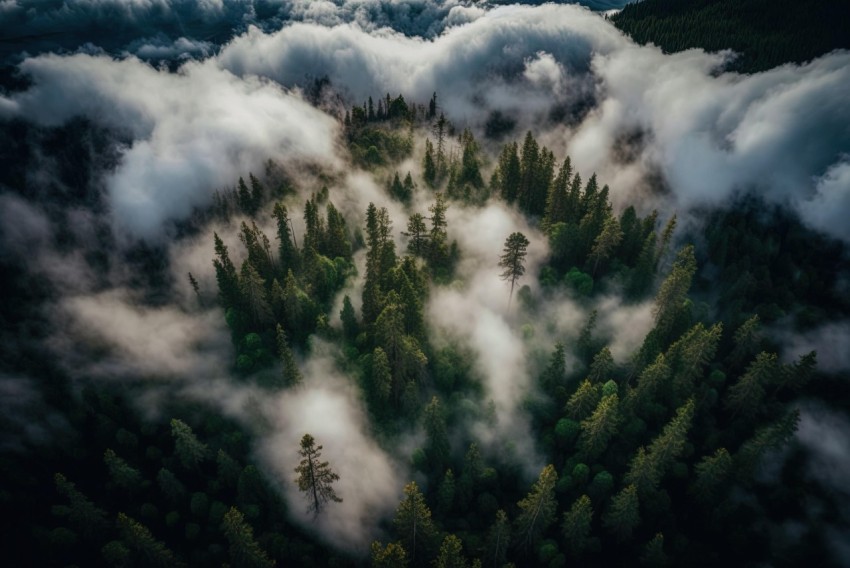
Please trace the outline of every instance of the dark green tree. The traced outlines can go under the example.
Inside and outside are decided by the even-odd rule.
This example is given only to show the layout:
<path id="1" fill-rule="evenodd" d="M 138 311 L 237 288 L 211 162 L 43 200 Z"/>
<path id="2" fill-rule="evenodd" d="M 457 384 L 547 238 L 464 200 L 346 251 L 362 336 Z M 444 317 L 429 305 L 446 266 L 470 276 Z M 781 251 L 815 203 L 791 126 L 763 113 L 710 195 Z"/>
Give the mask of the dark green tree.
<path id="1" fill-rule="evenodd" d="M 396 534 L 405 550 L 409 552 L 410 559 L 416 565 L 423 565 L 434 545 L 437 531 L 431 518 L 431 511 L 426 505 L 424 497 L 415 482 L 409 482 L 404 489 L 405 495 L 396 512 L 394 523 Z"/>
<path id="2" fill-rule="evenodd" d="M 526 237 L 520 232 L 514 232 L 506 238 L 502 254 L 499 261 L 499 267 L 503 269 L 500 278 L 511 283 L 511 287 L 509 297 L 509 306 L 516 282 L 525 274 L 525 267 L 524 263 L 527 253 L 527 248 L 530 243 Z"/>
<path id="3" fill-rule="evenodd" d="M 573 556 L 578 556 L 588 547 L 591 536 L 593 511 L 590 498 L 586 495 L 581 495 L 573 504 L 569 511 L 564 513 L 562 525 L 562 533 L 564 537 L 567 548 Z"/>
<path id="4" fill-rule="evenodd" d="M 275 561 L 271 559 L 254 538 L 252 527 L 246 522 L 242 513 L 235 507 L 231 507 L 224 516 L 221 527 L 223 533 L 229 544 L 229 553 L 231 564 L 234 568 L 270 568 L 276 565 Z"/>
<path id="5" fill-rule="evenodd" d="M 603 520 L 605 526 L 621 541 L 626 540 L 631 537 L 633 531 L 638 525 L 640 521 L 639 508 L 639 501 L 637 489 L 634 485 L 628 485 L 613 497 L 607 513 Z"/>
<path id="6" fill-rule="evenodd" d="M 308 510 L 318 515 L 327 502 L 342 502 L 341 498 L 337 496 L 333 488 L 333 483 L 339 480 L 339 476 L 330 468 L 329 463 L 320 461 L 323 446 L 315 444 L 315 439 L 309 434 L 305 434 L 300 443 L 301 448 L 298 453 L 302 456 L 299 466 L 294 469 L 298 476 L 296 480 L 299 490 L 305 493 L 309 503 Z"/>
<path id="7" fill-rule="evenodd" d="M 520 511 L 515 523 L 517 530 L 517 538 L 524 547 L 533 546 L 555 519 L 557 504 L 555 497 L 555 488 L 558 477 L 554 466 L 550 464 L 544 467 L 535 483 L 526 497 L 519 501 L 517 505 Z"/>

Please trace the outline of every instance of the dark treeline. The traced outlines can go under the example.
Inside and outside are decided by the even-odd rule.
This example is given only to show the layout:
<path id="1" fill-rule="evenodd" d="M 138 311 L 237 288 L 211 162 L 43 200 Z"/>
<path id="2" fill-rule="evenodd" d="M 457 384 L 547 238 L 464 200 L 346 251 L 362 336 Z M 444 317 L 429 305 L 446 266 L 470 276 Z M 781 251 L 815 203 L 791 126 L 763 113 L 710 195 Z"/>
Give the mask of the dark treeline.
<path id="1" fill-rule="evenodd" d="M 488 157 L 468 129 L 458 133 L 436 105 L 436 94 L 428 105 L 407 104 L 402 96 L 357 105 L 341 119 L 351 161 L 387 181 L 388 193 L 405 206 L 406 220 L 392 219 L 385 204 L 371 203 L 356 218 L 336 208 L 334 179 L 315 186 L 269 167 L 262 177 L 239 178 L 199 219 L 215 219 L 238 234 L 242 250 L 237 256 L 217 233 L 209 244 L 218 290 L 202 290 L 193 274 L 187 275 L 201 306 L 214 301 L 222 308 L 235 350 L 230 370 L 235 380 L 271 395 L 304 384 L 300 362 L 317 337 L 340 348 L 337 364 L 353 382 L 366 406 L 373 437 L 388 449 L 417 427 L 425 434 L 407 456 L 412 473 L 381 541 L 372 542 L 368 557 L 354 557 L 329 546 L 291 521 L 288 508 L 308 505 L 315 515 L 331 515 L 344 495 L 333 490 L 340 476 L 364 474 L 335 469 L 332 456 L 323 462 L 321 442 L 306 434 L 290 452 L 304 459 L 289 479 L 268 480 L 252 457 L 253 433 L 204 405 L 174 399 L 164 404 L 155 419 L 144 419 L 132 403 L 142 384 L 94 383 L 75 394 L 66 378 L 52 381 L 47 391 L 67 425 L 68 437 L 21 464 L 14 451 L 2 455 L 4 505 L 22 509 L 23 528 L 9 529 L 36 565 L 422 566 L 715 565 L 795 565 L 801 557 L 827 567 L 831 561 L 815 525 L 805 527 L 806 538 L 781 546 L 769 538 L 763 521 L 797 522 L 802 504 L 794 488 L 807 482 L 805 452 L 792 440 L 799 418 L 796 401 L 823 393 L 814 351 L 784 362 L 764 326 L 787 320 L 790 327 L 803 329 L 849 311 L 833 291 L 843 269 L 841 246 L 817 236 L 780 212 L 765 214 L 755 202 L 731 210 L 707 212 L 702 232 L 676 237 L 676 216 L 664 219 L 654 211 L 641 216 L 633 205 L 615 213 L 607 186 L 594 175 L 582 179 L 567 156 L 556 156 L 529 132 Z M 456 285 L 462 256 L 446 214 L 450 207 L 477 208 L 493 199 L 515 208 L 548 239 L 550 254 L 537 273 L 525 273 L 526 236 L 517 231 L 493 246 L 493 262 L 518 289 L 515 320 L 546 325 L 552 303 L 567 297 L 590 314 L 576 333 L 547 345 L 529 344 L 533 386 L 521 405 L 531 420 L 531 441 L 545 464 L 530 481 L 519 452 L 489 453 L 473 433 L 472 424 L 493 425 L 496 418 L 471 352 L 464 344 L 433 342 L 425 307 L 437 288 Z M 654 299 L 651 330 L 626 361 L 615 361 L 608 332 L 598 329 L 595 303 L 613 293 L 631 307 Z M 416 132 L 426 131 L 419 172 L 401 176 L 395 167 L 413 153 Z M 785 447 L 792 455 L 775 480 L 764 474 L 763 463 Z M 285 504 L 275 485 L 295 483 L 305 495 L 305 503 Z M 832 515 L 828 493 L 813 488 L 812 496 Z M 359 299 L 343 293 L 358 278 L 363 279 Z M 339 294 L 339 326 L 330 324 Z M 304 230 L 296 235 L 294 215 L 302 217 Z M 26 494 L 41 491 L 28 509 Z M 522 279 L 539 281 L 537 294 Z M 365 259 L 359 275 L 354 256 Z"/>
<path id="2" fill-rule="evenodd" d="M 653 43 L 669 53 L 697 47 L 712 51 L 731 49 L 741 54 L 731 65 L 731 69 L 749 73 L 766 70 L 787 62 L 805 62 L 834 50 L 850 48 L 850 36 L 847 32 L 846 22 L 850 19 L 850 4 L 843 2 L 822 2 L 814 0 L 643 0 L 625 6 L 622 11 L 611 17 L 613 23 L 640 44 Z"/>

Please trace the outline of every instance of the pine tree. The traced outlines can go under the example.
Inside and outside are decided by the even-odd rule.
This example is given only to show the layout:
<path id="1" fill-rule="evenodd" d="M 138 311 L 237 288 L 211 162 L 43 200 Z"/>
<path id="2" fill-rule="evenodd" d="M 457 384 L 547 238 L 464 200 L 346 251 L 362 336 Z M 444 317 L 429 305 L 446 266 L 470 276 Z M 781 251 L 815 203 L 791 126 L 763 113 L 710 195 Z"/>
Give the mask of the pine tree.
<path id="1" fill-rule="evenodd" d="M 435 161 L 433 145 L 429 139 L 426 139 L 425 146 L 425 152 L 422 165 L 423 171 L 422 176 L 427 186 L 432 189 L 436 187 L 437 183 L 437 166 Z"/>
<path id="2" fill-rule="evenodd" d="M 219 292 L 219 297 L 221 305 L 225 309 L 236 306 L 240 303 L 239 283 L 237 273 L 235 267 L 230 259 L 227 247 L 216 233 L 214 233 L 215 253 L 217 258 L 213 260 Z"/>
<path id="3" fill-rule="evenodd" d="M 569 511 L 564 513 L 562 525 L 562 533 L 564 537 L 567 548 L 573 556 L 578 556 L 588 547 L 591 536 L 593 511 L 590 498 L 586 495 L 582 495 L 574 502 Z"/>
<path id="4" fill-rule="evenodd" d="M 188 279 L 198 301 L 202 300 L 201 299 L 199 285 L 197 281 L 190 271 L 188 274 Z"/>
<path id="5" fill-rule="evenodd" d="M 468 563 L 462 554 L 462 543 L 460 539 L 454 535 L 450 534 L 445 537 L 440 548 L 439 553 L 434 563 L 434 568 L 468 568 Z"/>
<path id="6" fill-rule="evenodd" d="M 779 449 L 787 443 L 792 437 L 797 428 L 799 421 L 799 411 L 795 409 L 789 412 L 779 420 L 758 429 L 750 439 L 743 443 L 735 456 L 735 461 L 741 477 L 746 480 L 750 478 L 759 465 L 764 454 L 771 450 Z"/>
<path id="7" fill-rule="evenodd" d="M 595 355 L 589 369 L 587 379 L 594 384 L 602 384 L 611 378 L 611 375 L 615 368 L 614 360 L 609 347 L 605 347 Z"/>
<path id="8" fill-rule="evenodd" d="M 299 256 L 297 247 L 294 241 L 294 236 L 291 229 L 291 222 L 286 208 L 283 204 L 278 202 L 274 205 L 273 216 L 277 222 L 277 234 L 280 266 L 286 271 L 292 270 L 297 272 L 299 268 Z"/>
<path id="9" fill-rule="evenodd" d="M 779 367 L 777 355 L 761 352 L 749 366 L 745 374 L 728 390 L 726 398 L 726 407 L 736 416 L 741 416 L 748 419 L 754 418 L 765 396 L 765 390 L 764 385 L 768 384 L 779 371 Z"/>
<path id="10" fill-rule="evenodd" d="M 349 238 L 345 219 L 332 203 L 328 202 L 326 206 L 327 228 L 324 249 L 326 256 L 332 259 L 338 258 L 342 258 L 346 260 L 351 260 L 352 254 L 351 243 Z"/>
<path id="11" fill-rule="evenodd" d="M 511 527 L 507 515 L 504 510 L 499 509 L 496 514 L 496 518 L 488 533 L 487 542 L 487 550 L 486 555 L 488 566 L 500 567 L 504 565 L 508 548 L 511 538 Z M 492 564 L 489 560 L 492 559 Z"/>
<path id="12" fill-rule="evenodd" d="M 600 262 L 609 259 L 613 254 L 622 241 L 623 235 L 619 222 L 615 216 L 609 216 L 605 221 L 602 230 L 597 236 L 595 240 L 589 256 L 589 260 L 593 260 L 593 267 L 590 275 L 595 276 Z"/>
<path id="13" fill-rule="evenodd" d="M 445 198 L 442 192 L 435 193 L 435 202 L 429 207 L 431 227 L 429 235 L 428 257 L 428 261 L 432 271 L 436 270 L 447 265 L 449 253 L 448 248 L 448 244 L 446 212 L 448 208 Z"/>
<path id="14" fill-rule="evenodd" d="M 104 461 L 107 467 L 111 479 L 115 485 L 128 492 L 134 492 L 139 490 L 143 480 L 141 472 L 137 469 L 131 466 L 111 449 L 107 449 L 104 454 Z"/>
<path id="15" fill-rule="evenodd" d="M 303 383 L 303 377 L 298 367 L 293 353 L 289 346 L 285 332 L 282 326 L 278 324 L 276 327 L 276 339 L 278 354 L 283 364 L 282 373 L 282 384 L 286 387 L 292 387 Z"/>
<path id="16" fill-rule="evenodd" d="M 342 502 L 342 499 L 337 496 L 332 486 L 335 481 L 339 480 L 339 476 L 330 469 L 329 462 L 320 462 L 322 445 L 316 446 L 314 438 L 309 434 L 305 434 L 301 439 L 299 454 L 303 457 L 295 471 L 298 475 L 296 482 L 300 490 L 304 492 L 309 503 L 308 510 L 318 515 L 327 502 Z"/>
<path id="17" fill-rule="evenodd" d="M 171 431 L 175 446 L 175 453 L 185 468 L 190 469 L 196 469 L 209 455 L 209 449 L 207 445 L 202 442 L 197 438 L 189 425 L 178 419 L 175 418 L 170 421 Z"/>
<path id="18" fill-rule="evenodd" d="M 636 528 L 640 521 L 639 510 L 639 501 L 637 489 L 634 485 L 628 485 L 612 498 L 608 512 L 604 518 L 604 525 L 622 541 L 630 538 L 632 531 Z"/>
<path id="19" fill-rule="evenodd" d="M 697 499 L 707 504 L 716 504 L 719 492 L 732 473 L 733 463 L 732 457 L 726 449 L 721 447 L 714 454 L 705 456 L 695 467 L 695 479 L 691 487 L 693 493 Z"/>
<path id="20" fill-rule="evenodd" d="M 620 423 L 619 406 L 619 399 L 617 394 L 603 397 L 590 417 L 581 422 L 581 432 L 579 440 L 579 447 L 583 455 L 590 459 L 594 459 L 606 449 L 609 442 L 617 432 Z"/>
<path id="21" fill-rule="evenodd" d="M 272 316 L 271 308 L 266 297 L 265 282 L 252 264 L 246 260 L 243 264 L 239 281 L 241 294 L 244 300 L 246 309 L 251 317 L 252 321 L 255 326 L 259 326 L 271 320 Z"/>
<path id="22" fill-rule="evenodd" d="M 525 271 L 524 261 L 527 254 L 527 248 L 530 243 L 526 237 L 520 232 L 514 232 L 506 239 L 502 255 L 500 256 L 499 267 L 503 269 L 500 278 L 511 283 L 511 287 L 509 297 L 509 306 L 516 282 L 524 275 Z"/>
<path id="23" fill-rule="evenodd" d="M 663 549 L 664 543 L 664 538 L 662 533 L 657 533 L 646 545 L 640 559 L 641 565 L 650 568 L 662 568 L 668 565 L 668 559 Z"/>
<path id="24" fill-rule="evenodd" d="M 170 568 L 183 565 L 166 546 L 155 538 L 148 528 L 123 513 L 119 513 L 117 517 L 117 524 L 123 540 L 129 550 L 135 555 L 135 559 L 139 565 L 154 567 Z"/>
<path id="25" fill-rule="evenodd" d="M 599 403 L 601 397 L 600 388 L 596 385 L 592 384 L 589 380 L 585 379 L 579 386 L 567 402 L 566 409 L 567 415 L 570 419 L 581 421 L 588 417 L 595 409 Z"/>
<path id="26" fill-rule="evenodd" d="M 409 552 L 410 559 L 417 565 L 425 563 L 419 559 L 427 558 L 433 546 L 437 532 L 431 519 L 431 511 L 426 505 L 424 497 L 415 482 L 410 482 L 405 486 L 404 491 L 405 496 L 398 507 L 394 520 L 396 534 L 399 538 L 404 549 Z"/>
<path id="27" fill-rule="evenodd" d="M 572 165 L 569 155 L 564 160 L 560 168 L 557 176 L 552 184 L 547 196 L 545 213 L 540 226 L 545 230 L 556 223 L 564 222 L 568 221 L 570 205 L 568 192 L 572 174 Z"/>
<path id="28" fill-rule="evenodd" d="M 408 565 L 407 553 L 402 545 L 398 543 L 388 543 L 385 547 L 380 541 L 374 541 L 371 545 L 371 564 L 372 568 L 406 568 Z"/>
<path id="29" fill-rule="evenodd" d="M 251 193 L 250 191 L 252 210 L 256 213 L 261 208 L 264 196 L 264 188 L 262 184 L 253 174 L 249 172 L 249 179 L 251 186 Z"/>
<path id="30" fill-rule="evenodd" d="M 549 363 L 541 378 L 541 382 L 544 389 L 553 395 L 558 387 L 562 388 L 567 376 L 565 354 L 565 345 L 560 341 L 555 344 L 555 349 L 550 358 Z"/>
<path id="31" fill-rule="evenodd" d="M 372 361 L 372 381 L 371 388 L 378 403 L 382 406 L 389 401 L 393 384 L 391 370 L 386 353 L 381 347 L 376 347 L 373 352 Z"/>
<path id="32" fill-rule="evenodd" d="M 348 295 L 345 295 L 343 299 L 343 306 L 340 312 L 340 317 L 342 324 L 344 337 L 349 341 L 354 341 L 358 334 L 359 328 L 355 311 Z"/>
<path id="33" fill-rule="evenodd" d="M 426 256 L 428 248 L 428 241 L 429 235 L 424 216 L 419 213 L 414 213 L 409 219 L 407 227 L 407 232 L 401 233 L 409 239 L 407 247 L 407 251 L 411 254 L 423 258 Z"/>
<path id="34" fill-rule="evenodd" d="M 550 464 L 544 467 L 528 495 L 518 502 L 519 514 L 516 520 L 517 535 L 521 542 L 526 547 L 535 543 L 555 519 L 557 504 L 554 493 L 558 477 L 554 467 Z"/>
<path id="35" fill-rule="evenodd" d="M 456 486 L 455 477 L 451 469 L 447 469 L 445 474 L 439 486 L 437 494 L 437 506 L 438 512 L 444 516 L 448 514 L 451 510 L 455 501 L 456 493 Z"/>
<path id="36" fill-rule="evenodd" d="M 107 513 L 98 507 L 76 488 L 75 484 L 67 480 L 63 474 L 55 473 L 54 480 L 57 491 L 68 499 L 69 507 L 54 507 L 54 512 L 66 517 L 73 528 L 87 538 L 97 537 L 108 529 Z"/>
<path id="37" fill-rule="evenodd" d="M 270 568 L 276 565 L 275 561 L 270 559 L 254 538 L 252 527 L 246 522 L 242 513 L 235 507 L 231 507 L 224 516 L 221 527 L 223 533 L 229 544 L 229 553 L 231 564 L 234 568 Z"/>
<path id="38" fill-rule="evenodd" d="M 439 398 L 434 396 L 424 410 L 424 425 L 427 438 L 426 447 L 426 452 L 430 463 L 434 471 L 443 471 L 450 458 L 450 447 L 446 429 L 446 425 L 445 418 Z"/>
<path id="39" fill-rule="evenodd" d="M 497 171 L 499 175 L 500 186 L 499 191 L 501 196 L 507 203 L 512 204 L 517 200 L 519 194 L 522 177 L 521 166 L 516 141 L 504 146 L 500 154 Z"/>

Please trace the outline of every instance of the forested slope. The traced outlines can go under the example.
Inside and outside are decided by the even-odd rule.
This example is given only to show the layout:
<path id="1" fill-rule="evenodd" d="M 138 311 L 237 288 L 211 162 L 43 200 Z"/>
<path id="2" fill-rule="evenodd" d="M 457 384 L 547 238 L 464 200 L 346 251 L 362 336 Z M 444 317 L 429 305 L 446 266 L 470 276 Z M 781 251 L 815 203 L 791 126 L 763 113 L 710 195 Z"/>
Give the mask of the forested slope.
<path id="1" fill-rule="evenodd" d="M 627 5 L 620 13 L 610 17 L 614 24 L 640 44 L 654 43 L 668 53 L 698 47 L 711 51 L 731 49 L 740 54 L 730 68 L 748 73 L 765 70 L 787 62 L 804 62 L 834 50 L 850 48 L 850 35 L 847 31 L 847 23 L 850 19 L 850 5 L 846 2 L 822 2 L 815 0 L 644 0 Z"/>

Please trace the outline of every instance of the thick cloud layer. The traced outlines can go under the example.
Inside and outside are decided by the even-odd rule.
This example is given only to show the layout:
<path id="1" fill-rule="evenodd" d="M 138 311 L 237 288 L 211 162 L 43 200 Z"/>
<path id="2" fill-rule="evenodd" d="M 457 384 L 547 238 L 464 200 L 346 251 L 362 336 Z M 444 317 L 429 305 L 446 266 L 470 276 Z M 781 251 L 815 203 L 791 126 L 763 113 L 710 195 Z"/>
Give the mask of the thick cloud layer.
<path id="1" fill-rule="evenodd" d="M 560 135 L 581 172 L 600 171 L 620 201 L 631 200 L 634 189 L 659 173 L 676 197 L 670 208 L 721 204 L 739 192 L 755 191 L 770 201 L 793 206 L 809 225 L 847 240 L 847 225 L 835 211 L 845 209 L 847 200 L 850 104 L 843 94 L 850 86 L 850 54 L 838 52 L 801 66 L 789 65 L 751 76 L 720 72 L 730 54 L 707 54 L 698 49 L 667 56 L 656 48 L 635 46 L 603 19 L 577 7 L 548 5 L 535 8 L 514 6 L 495 9 L 462 26 L 452 28 L 433 40 L 407 37 L 387 30 L 370 33 L 349 24 L 329 28 L 297 23 L 270 35 L 254 28 L 224 48 L 217 63 L 239 75 L 258 74 L 292 86 L 324 75 L 358 101 L 391 89 L 423 101 L 436 89 L 439 103 L 455 121 L 481 125 L 494 109 L 519 120 L 520 127 L 547 124 L 555 109 L 594 108 L 586 118 L 574 114 Z M 622 142 L 637 137 L 624 157 Z"/>
<path id="2" fill-rule="evenodd" d="M 253 171 L 261 174 L 264 163 L 271 158 L 286 161 L 318 161 L 333 166 L 335 158 L 336 121 L 275 84 L 255 78 L 239 78 L 208 63 L 186 63 L 177 74 L 158 70 L 134 58 L 116 61 L 106 57 L 79 54 L 67 57 L 48 55 L 25 61 L 21 67 L 36 82 L 31 89 L 4 101 L 12 116 L 23 116 L 46 126 L 58 125 L 79 114 L 126 134 L 131 140 L 117 169 L 107 174 L 110 203 L 117 226 L 138 237 L 155 238 L 167 220 L 187 218 L 194 208 L 209 205 L 214 190 L 232 185 L 235 178 Z"/>

